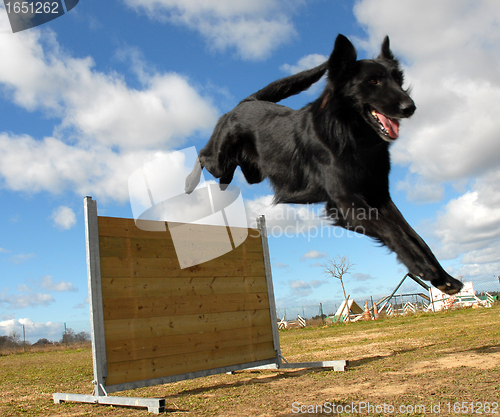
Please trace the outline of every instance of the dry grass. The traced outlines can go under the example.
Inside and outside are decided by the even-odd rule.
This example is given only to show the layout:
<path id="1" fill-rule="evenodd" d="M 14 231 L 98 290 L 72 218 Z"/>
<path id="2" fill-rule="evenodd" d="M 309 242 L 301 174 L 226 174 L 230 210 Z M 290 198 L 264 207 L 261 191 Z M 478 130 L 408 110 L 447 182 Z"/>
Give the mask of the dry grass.
<path id="1" fill-rule="evenodd" d="M 243 371 L 230 376 L 226 374 L 119 393 L 115 395 L 141 397 L 164 397 L 172 416 L 295 416 L 300 406 L 310 416 L 320 415 L 318 406 L 330 403 L 346 406 L 369 403 L 373 406 L 381 405 L 392 406 L 398 411 L 401 406 L 408 412 L 397 415 L 432 415 L 429 408 L 440 406 L 440 415 L 448 415 L 448 403 L 452 410 L 458 402 L 469 410 L 461 409 L 459 415 L 476 415 L 480 403 L 500 403 L 500 305 L 489 309 L 463 310 L 333 326 L 290 330 L 280 332 L 283 356 L 290 361 L 302 361 L 346 359 L 350 361 L 349 371 L 341 373 L 321 370 Z M 146 416 L 146 410 L 71 403 L 57 405 L 52 403 L 52 392 L 64 392 L 90 394 L 92 390 L 92 362 L 90 348 L 82 349 L 12 355 L 0 358 L 0 416 Z M 383 415 L 383 412 L 360 412 L 359 415 Z M 475 404 L 476 412 L 470 412 L 470 404 Z M 326 415 L 354 415 L 349 413 Z"/>
<path id="2" fill-rule="evenodd" d="M 13 347 L 5 348 L 0 348 L 0 356 L 4 356 L 16 354 L 35 353 L 57 352 L 70 349 L 72 350 L 79 349 L 91 348 L 91 342 L 74 343 L 68 346 L 59 343 L 55 344 L 37 345 L 30 345 Z"/>

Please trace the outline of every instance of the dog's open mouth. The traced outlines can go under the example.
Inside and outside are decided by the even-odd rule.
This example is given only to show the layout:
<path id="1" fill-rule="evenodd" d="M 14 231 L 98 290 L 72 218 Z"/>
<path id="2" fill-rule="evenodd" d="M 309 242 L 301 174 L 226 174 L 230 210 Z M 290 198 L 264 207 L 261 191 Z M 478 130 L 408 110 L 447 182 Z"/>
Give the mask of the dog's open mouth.
<path id="1" fill-rule="evenodd" d="M 377 124 L 384 139 L 390 141 L 397 139 L 399 134 L 399 122 L 397 119 L 393 119 L 389 118 L 373 109 L 372 108 L 370 114 L 375 123 Z"/>

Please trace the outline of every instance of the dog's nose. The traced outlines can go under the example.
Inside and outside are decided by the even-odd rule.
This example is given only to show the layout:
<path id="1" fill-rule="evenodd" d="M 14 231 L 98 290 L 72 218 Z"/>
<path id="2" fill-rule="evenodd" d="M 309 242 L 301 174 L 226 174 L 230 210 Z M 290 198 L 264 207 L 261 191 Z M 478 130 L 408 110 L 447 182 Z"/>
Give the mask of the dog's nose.
<path id="1" fill-rule="evenodd" d="M 401 104 L 400 109 L 404 117 L 410 117 L 415 112 L 416 108 L 416 107 L 413 101 L 411 99 L 410 101 L 404 102 Z"/>

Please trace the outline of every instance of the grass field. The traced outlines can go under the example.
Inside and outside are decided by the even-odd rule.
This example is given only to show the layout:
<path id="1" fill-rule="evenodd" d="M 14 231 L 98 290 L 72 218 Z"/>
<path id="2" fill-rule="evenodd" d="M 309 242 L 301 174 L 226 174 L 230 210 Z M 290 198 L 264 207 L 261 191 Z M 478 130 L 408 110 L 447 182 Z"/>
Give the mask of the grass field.
<path id="1" fill-rule="evenodd" d="M 315 328 L 281 331 L 280 335 L 283 355 L 289 362 L 349 359 L 348 372 L 336 372 L 320 370 L 242 371 L 232 375 L 226 374 L 119 393 L 114 395 L 140 397 L 165 397 L 169 413 L 175 416 L 218 416 L 377 415 L 425 416 L 432 415 L 500 415 L 500 402 L 500 307 L 461 310 Z M 54 404 L 51 397 L 54 392 L 92 394 L 92 352 L 88 349 L 82 349 L 20 354 L 0 357 L 0 416 L 146 416 L 148 410 L 73 403 Z M 330 413 L 333 403 L 341 414 Z"/>

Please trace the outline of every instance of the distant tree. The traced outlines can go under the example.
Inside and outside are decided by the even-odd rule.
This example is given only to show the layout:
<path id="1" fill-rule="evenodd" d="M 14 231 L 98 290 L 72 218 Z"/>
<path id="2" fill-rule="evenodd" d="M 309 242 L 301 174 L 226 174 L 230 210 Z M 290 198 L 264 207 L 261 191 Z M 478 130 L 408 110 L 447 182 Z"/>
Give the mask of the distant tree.
<path id="1" fill-rule="evenodd" d="M 9 333 L 9 337 L 14 344 L 15 345 L 19 345 L 21 342 L 21 335 L 17 331 L 13 331 Z"/>
<path id="2" fill-rule="evenodd" d="M 59 342 L 62 344 L 71 345 L 69 344 L 81 343 L 85 342 L 90 341 L 90 336 L 88 333 L 84 332 L 80 332 L 76 334 L 73 329 L 69 328 L 68 328 L 63 332 L 61 341 Z"/>
<path id="3" fill-rule="evenodd" d="M 75 342 L 80 343 L 90 341 L 90 334 L 82 331 L 82 332 L 79 333 L 75 335 Z"/>
<path id="4" fill-rule="evenodd" d="M 60 341 L 61 344 L 67 344 L 65 345 L 74 344 L 75 334 L 72 328 L 66 328 L 62 335 L 62 339 Z"/>
<path id="5" fill-rule="evenodd" d="M 348 300 L 343 282 L 344 275 L 349 273 L 350 268 L 354 265 L 349 261 L 349 257 L 345 255 L 343 256 L 338 256 L 333 259 L 328 259 L 326 263 L 322 265 L 324 269 L 325 274 L 333 278 L 339 279 L 341 284 L 344 296 L 346 307 L 348 310 L 347 314 L 349 314 Z"/>
<path id="6" fill-rule="evenodd" d="M 3 335 L 5 336 L 0 336 L 0 348 L 6 348 L 17 347 L 17 344 L 14 343 L 10 336 Z"/>
<path id="7" fill-rule="evenodd" d="M 54 343 L 45 338 L 41 338 L 33 345 L 38 346 L 44 346 L 49 344 L 53 344 Z"/>

